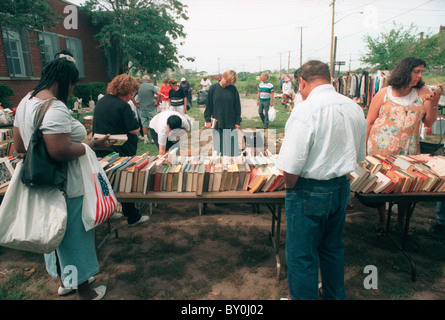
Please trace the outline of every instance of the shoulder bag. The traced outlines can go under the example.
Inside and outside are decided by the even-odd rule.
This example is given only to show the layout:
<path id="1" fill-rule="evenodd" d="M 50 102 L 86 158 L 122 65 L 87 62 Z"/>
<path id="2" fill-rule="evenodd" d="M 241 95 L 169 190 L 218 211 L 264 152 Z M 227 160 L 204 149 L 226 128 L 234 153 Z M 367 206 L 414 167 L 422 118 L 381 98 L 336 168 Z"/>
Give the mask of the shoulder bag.
<path id="1" fill-rule="evenodd" d="M 67 178 L 66 165 L 65 163 L 56 161 L 50 157 L 45 144 L 40 126 L 47 111 L 56 98 L 53 98 L 46 101 L 41 108 L 38 115 L 36 128 L 30 140 L 23 162 L 23 170 L 21 180 L 25 185 L 31 187 L 54 186 L 58 187 L 62 189 Z"/>

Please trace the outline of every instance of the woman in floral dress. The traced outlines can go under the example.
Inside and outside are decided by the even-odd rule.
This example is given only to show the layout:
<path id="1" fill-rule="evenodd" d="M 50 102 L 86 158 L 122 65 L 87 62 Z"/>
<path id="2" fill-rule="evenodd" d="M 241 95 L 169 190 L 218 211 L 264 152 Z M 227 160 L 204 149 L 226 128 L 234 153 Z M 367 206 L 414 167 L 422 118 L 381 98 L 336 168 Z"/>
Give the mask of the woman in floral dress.
<path id="1" fill-rule="evenodd" d="M 387 88 L 379 90 L 372 100 L 367 117 L 367 155 L 407 155 L 420 153 L 420 128 L 422 123 L 429 127 L 436 121 L 438 115 L 437 107 L 441 92 L 436 88 L 433 92 L 427 88 L 422 80 L 422 73 L 426 65 L 425 61 L 414 57 L 406 57 L 399 62 L 391 73 Z M 398 203 L 398 220 L 400 226 L 403 222 L 407 211 L 407 203 Z M 383 226 L 385 218 L 385 208 L 383 204 L 379 209 L 380 222 Z"/>

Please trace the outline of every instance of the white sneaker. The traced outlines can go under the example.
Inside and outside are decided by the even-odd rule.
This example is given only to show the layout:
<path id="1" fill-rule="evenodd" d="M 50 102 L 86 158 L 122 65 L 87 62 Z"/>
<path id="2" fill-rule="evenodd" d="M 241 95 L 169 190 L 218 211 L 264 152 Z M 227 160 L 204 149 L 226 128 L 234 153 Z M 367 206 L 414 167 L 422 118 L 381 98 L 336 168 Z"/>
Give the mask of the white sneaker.
<path id="1" fill-rule="evenodd" d="M 141 217 L 137 222 L 130 224 L 129 225 L 128 223 L 129 227 L 133 227 L 145 222 L 149 220 L 149 216 L 141 216 Z"/>
<path id="2" fill-rule="evenodd" d="M 107 289 L 106 286 L 102 285 L 93 289 L 97 294 L 97 296 L 91 300 L 102 300 L 102 299 L 105 295 Z"/>
<path id="3" fill-rule="evenodd" d="M 59 286 L 58 291 L 58 295 L 63 296 L 68 294 L 75 290 L 74 288 L 66 288 L 62 286 Z M 90 277 L 88 280 L 88 284 L 90 284 L 94 282 L 96 280 L 95 277 Z"/>
<path id="4" fill-rule="evenodd" d="M 148 144 L 149 143 L 148 139 L 144 139 L 144 144 Z"/>

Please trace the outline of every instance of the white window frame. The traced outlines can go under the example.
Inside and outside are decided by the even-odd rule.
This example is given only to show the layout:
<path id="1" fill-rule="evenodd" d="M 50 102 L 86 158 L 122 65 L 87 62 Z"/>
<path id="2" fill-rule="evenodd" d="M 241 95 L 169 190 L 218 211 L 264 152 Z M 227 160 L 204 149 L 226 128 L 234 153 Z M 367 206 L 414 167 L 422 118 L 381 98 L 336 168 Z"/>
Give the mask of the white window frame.
<path id="1" fill-rule="evenodd" d="M 48 32 L 39 32 L 40 48 L 41 52 L 42 64 L 44 66 L 48 63 L 54 59 L 55 54 L 59 52 L 60 51 L 59 38 L 57 34 Z"/>
<path id="2" fill-rule="evenodd" d="M 7 28 L 3 27 L 2 29 L 2 33 L 6 56 L 8 61 L 8 69 L 9 73 L 11 77 L 26 77 L 28 76 L 26 72 L 24 57 L 24 52 L 22 47 L 22 43 L 21 39 L 20 34 L 17 30 L 11 28 Z M 20 71 L 16 70 L 15 66 L 18 59 Z M 17 50 L 12 50 L 11 44 L 15 44 Z M 12 66 L 12 70 L 9 70 L 11 68 Z"/>
<path id="3" fill-rule="evenodd" d="M 84 78 L 85 76 L 84 64 L 83 55 L 83 49 L 81 40 L 76 38 L 70 37 L 66 37 L 66 44 L 67 50 L 68 50 L 72 53 L 74 58 L 76 61 L 76 65 L 79 71 L 79 78 Z"/>

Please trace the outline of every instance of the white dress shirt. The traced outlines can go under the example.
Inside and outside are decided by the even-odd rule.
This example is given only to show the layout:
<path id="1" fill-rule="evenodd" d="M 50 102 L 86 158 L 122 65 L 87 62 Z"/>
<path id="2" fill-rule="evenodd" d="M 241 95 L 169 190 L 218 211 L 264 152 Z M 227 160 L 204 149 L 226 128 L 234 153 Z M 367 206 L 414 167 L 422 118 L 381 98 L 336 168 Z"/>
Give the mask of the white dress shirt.
<path id="1" fill-rule="evenodd" d="M 307 99 L 299 104 L 298 108 L 294 108 L 286 124 L 284 141 L 276 162 L 276 167 L 288 173 L 311 179 L 326 180 L 343 176 L 357 169 L 357 161 L 365 161 L 366 151 L 366 122 L 362 109 L 350 99 L 336 92 L 332 85 L 327 84 L 319 86 L 312 90 Z"/>

